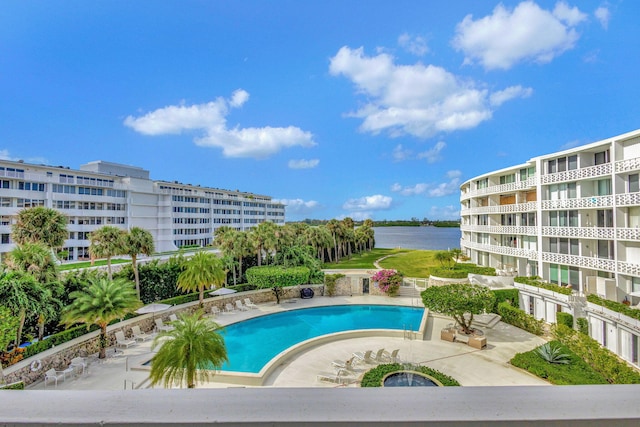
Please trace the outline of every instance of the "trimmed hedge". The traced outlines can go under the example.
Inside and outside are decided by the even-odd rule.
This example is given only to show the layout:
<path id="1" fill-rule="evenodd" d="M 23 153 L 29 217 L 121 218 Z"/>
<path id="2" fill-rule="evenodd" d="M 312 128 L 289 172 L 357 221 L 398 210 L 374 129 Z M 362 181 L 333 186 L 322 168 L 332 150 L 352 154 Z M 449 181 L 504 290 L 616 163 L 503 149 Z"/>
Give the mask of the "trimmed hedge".
<path id="1" fill-rule="evenodd" d="M 621 303 L 601 298 L 594 294 L 590 294 L 587 296 L 587 300 L 592 303 L 596 304 L 638 320 L 640 320 L 640 310 L 633 308 Z"/>
<path id="2" fill-rule="evenodd" d="M 501 320 L 512 325 L 536 335 L 542 335 L 544 331 L 543 326 L 545 322 L 543 320 L 539 320 L 532 316 L 506 302 L 498 303 L 498 313 L 502 318 Z"/>
<path id="3" fill-rule="evenodd" d="M 361 383 L 361 387 L 382 387 L 382 381 L 385 376 L 393 372 L 409 370 L 420 372 L 433 377 L 445 386 L 460 386 L 457 380 L 449 376 L 438 371 L 425 366 L 413 366 L 407 367 L 397 363 L 380 365 L 366 372 L 363 377 Z"/>
<path id="4" fill-rule="evenodd" d="M 578 318 L 577 320 L 576 318 L 577 327 L 578 331 L 584 334 L 589 335 L 589 327 L 588 320 L 585 318 Z"/>
<path id="5" fill-rule="evenodd" d="M 563 287 L 555 284 L 547 283 L 542 281 L 537 277 L 532 277 L 518 276 L 514 278 L 514 282 L 538 287 L 558 293 L 566 295 L 572 295 L 572 289 Z"/>
<path id="6" fill-rule="evenodd" d="M 507 302 L 516 307 L 519 303 L 519 289 L 501 289 L 499 290 L 492 290 L 492 292 L 496 297 L 494 305 L 491 311 L 493 313 L 498 313 L 498 305 L 503 302 Z"/>
<path id="7" fill-rule="evenodd" d="M 9 384 L 5 385 L 1 385 L 0 388 L 2 390 L 24 390 L 25 388 L 25 383 L 22 381 L 18 381 L 20 382 L 16 382 Z"/>
<path id="8" fill-rule="evenodd" d="M 251 267 L 246 272 L 247 280 L 250 284 L 255 286 L 260 289 L 279 287 L 285 287 L 301 285 L 309 282 L 310 270 L 306 267 L 293 267 L 287 268 L 280 266 L 262 266 L 258 267 Z"/>
<path id="9" fill-rule="evenodd" d="M 439 267 L 430 268 L 430 274 L 436 277 L 458 279 L 466 278 L 470 274 L 475 274 L 491 276 L 496 276 L 495 268 L 478 266 L 474 264 L 468 264 L 465 263 L 461 264 L 456 264 L 453 268 Z"/>
<path id="10" fill-rule="evenodd" d="M 599 373 L 593 369 L 568 348 L 558 341 L 553 341 L 549 344 L 560 349 L 560 353 L 569 355 L 569 364 L 558 364 L 550 363 L 545 360 L 538 354 L 537 349 L 524 353 L 518 353 L 509 361 L 512 365 L 526 370 L 534 375 L 544 379 L 555 385 L 573 385 L 596 384 L 608 384 L 605 378 Z"/>
<path id="11" fill-rule="evenodd" d="M 622 361 L 614 354 L 587 335 L 578 332 L 564 325 L 557 325 L 553 328 L 553 332 L 557 340 L 568 348 L 579 357 L 583 359 L 590 367 L 603 376 L 606 381 L 611 384 L 640 384 L 640 373 Z"/>
<path id="12" fill-rule="evenodd" d="M 556 323 L 560 325 L 561 324 L 562 324 L 570 328 L 573 328 L 574 322 L 573 317 L 571 314 L 563 312 L 560 312 L 556 313 Z"/>

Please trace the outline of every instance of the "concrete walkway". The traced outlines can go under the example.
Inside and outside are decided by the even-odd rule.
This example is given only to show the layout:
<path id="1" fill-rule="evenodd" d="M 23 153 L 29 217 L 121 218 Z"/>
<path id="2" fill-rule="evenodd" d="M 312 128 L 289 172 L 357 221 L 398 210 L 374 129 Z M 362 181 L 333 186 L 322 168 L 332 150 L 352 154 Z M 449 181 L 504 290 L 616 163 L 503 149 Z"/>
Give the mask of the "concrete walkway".
<path id="1" fill-rule="evenodd" d="M 485 350 L 477 350 L 460 343 L 454 343 L 440 340 L 439 331 L 452 320 L 435 315 L 429 318 L 431 332 L 424 341 L 387 337 L 374 337 L 345 339 L 315 346 L 284 361 L 264 382 L 266 387 L 336 387 L 337 385 L 316 380 L 317 374 L 321 372 L 334 372 L 330 363 L 334 360 L 348 360 L 353 352 L 385 348 L 389 351 L 400 349 L 399 355 L 403 362 L 427 365 L 455 378 L 464 386 L 537 385 L 548 385 L 548 383 L 508 364 L 514 354 L 530 350 L 544 343 L 543 339 L 501 322 L 492 329 L 485 329 L 488 345 Z M 72 375 L 55 386 L 50 382 L 45 389 L 43 381 L 30 385 L 29 390 L 117 390 L 149 387 L 147 371 L 130 369 L 150 359 L 153 355 L 148 341 L 126 349 L 110 349 L 108 358 L 101 360 L 94 356 L 90 358 L 87 372 L 82 375 Z M 259 305 L 257 310 L 220 315 L 214 320 L 223 325 L 274 312 L 315 306 L 345 304 L 392 304 L 422 307 L 422 302 L 415 298 L 390 298 L 375 296 L 355 296 L 351 297 L 316 297 L 312 299 L 279 304 L 271 303 Z M 221 383 L 214 381 L 197 387 L 204 388 L 237 387 L 237 385 Z M 373 366 L 360 365 L 358 369 L 360 375 Z M 357 375 L 349 386 L 357 386 Z"/>

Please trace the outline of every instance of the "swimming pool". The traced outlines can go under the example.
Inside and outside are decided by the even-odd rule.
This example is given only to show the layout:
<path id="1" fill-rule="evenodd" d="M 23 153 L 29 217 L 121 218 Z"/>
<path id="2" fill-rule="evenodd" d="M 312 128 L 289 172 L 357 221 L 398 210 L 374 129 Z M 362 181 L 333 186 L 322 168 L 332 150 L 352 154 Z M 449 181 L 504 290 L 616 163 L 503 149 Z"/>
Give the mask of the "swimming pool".
<path id="1" fill-rule="evenodd" d="M 293 310 L 259 317 L 226 326 L 223 333 L 229 360 L 220 370 L 234 372 L 257 373 L 272 359 L 284 350 L 301 342 L 324 335 L 353 330 L 370 329 L 418 330 L 425 308 L 375 305 L 337 305 Z"/>

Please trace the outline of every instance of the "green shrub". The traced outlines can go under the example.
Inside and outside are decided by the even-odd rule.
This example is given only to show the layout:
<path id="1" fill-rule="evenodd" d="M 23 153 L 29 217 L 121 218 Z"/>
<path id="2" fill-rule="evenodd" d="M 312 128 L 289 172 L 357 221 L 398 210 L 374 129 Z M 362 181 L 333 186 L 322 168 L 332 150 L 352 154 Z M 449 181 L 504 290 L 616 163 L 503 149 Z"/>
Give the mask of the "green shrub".
<path id="1" fill-rule="evenodd" d="M 549 342 L 544 344 L 536 349 L 537 354 L 544 360 L 549 363 L 556 364 L 570 364 L 570 358 L 567 353 L 563 353 L 559 343 L 557 345 L 553 345 Z"/>
<path id="2" fill-rule="evenodd" d="M 293 267 L 287 268 L 280 266 L 261 266 L 259 267 L 251 267 L 246 272 L 248 282 L 260 289 L 282 287 L 296 286 L 302 284 L 308 283 L 310 272 L 309 268 L 305 267 Z"/>
<path id="3" fill-rule="evenodd" d="M 577 318 L 576 320 L 578 331 L 584 334 L 589 335 L 589 327 L 588 320 L 585 318 Z"/>
<path id="4" fill-rule="evenodd" d="M 5 390 L 23 390 L 25 389 L 25 385 L 23 381 L 18 381 L 20 382 L 15 382 L 10 384 L 2 385 L 0 385 L 0 389 Z"/>
<path id="5" fill-rule="evenodd" d="M 433 377 L 445 386 L 460 386 L 460 384 L 453 378 L 438 371 L 425 366 L 403 366 L 402 364 L 394 363 L 380 365 L 366 372 L 363 377 L 361 383 L 361 387 L 381 387 L 383 378 L 387 375 L 394 372 L 408 370 L 420 372 L 426 375 Z"/>
<path id="6" fill-rule="evenodd" d="M 491 311 L 493 313 L 498 313 L 498 305 L 502 302 L 507 302 L 514 306 L 518 306 L 519 302 L 519 293 L 518 289 L 501 289 L 497 290 L 492 290 L 492 293 L 496 296 L 495 302 Z"/>
<path id="7" fill-rule="evenodd" d="M 593 369 L 602 375 L 607 382 L 613 384 L 640 384 L 640 373 L 621 361 L 618 357 L 589 336 L 578 332 L 561 324 L 554 327 L 553 332 L 557 340 L 567 347 L 574 353 L 581 358 Z"/>
<path id="8" fill-rule="evenodd" d="M 506 302 L 498 303 L 498 314 L 502 317 L 502 321 L 512 325 L 536 335 L 542 335 L 544 331 L 543 327 L 544 323 L 544 320 L 539 320 L 532 316 Z"/>
<path id="9" fill-rule="evenodd" d="M 238 292 L 242 292 L 254 290 L 256 289 L 256 286 L 251 284 L 245 283 L 244 284 L 240 284 L 233 286 L 227 286 L 227 288 L 236 290 Z"/>
<path id="10" fill-rule="evenodd" d="M 557 314 L 556 312 L 556 323 L 565 325 L 570 328 L 573 328 L 574 323 L 573 316 L 569 313 L 562 312 L 558 312 Z"/>
<path id="11" fill-rule="evenodd" d="M 558 293 L 566 295 L 572 295 L 572 288 L 567 288 L 554 284 L 547 283 L 542 281 L 539 277 L 536 276 L 532 277 L 518 276 L 514 278 L 514 282 L 538 287 Z"/>
<path id="12" fill-rule="evenodd" d="M 515 366 L 525 370 L 556 385 L 608 384 L 604 377 L 594 370 L 568 348 L 557 341 L 553 341 L 548 344 L 554 348 L 557 348 L 559 352 L 567 355 L 569 363 L 565 364 L 555 364 L 547 362 L 540 356 L 538 348 L 525 353 L 518 353 L 511 359 L 510 363 Z"/>
<path id="13" fill-rule="evenodd" d="M 587 296 L 587 300 L 592 303 L 596 304 L 638 320 L 640 320 L 640 310 L 633 308 L 621 303 L 601 298 L 594 294 L 590 294 Z"/>
<path id="14" fill-rule="evenodd" d="M 158 301 L 160 303 L 168 304 L 173 305 L 178 305 L 187 303 L 199 300 L 199 293 L 190 293 L 192 294 L 181 295 L 174 297 Z"/>
<path id="15" fill-rule="evenodd" d="M 343 274 L 338 274 L 326 274 L 324 277 L 324 285 L 326 290 L 326 294 L 329 296 L 333 296 L 335 293 L 336 282 L 341 278 L 346 276 Z"/>
<path id="16" fill-rule="evenodd" d="M 453 269 L 439 267 L 430 269 L 430 274 L 436 277 L 443 278 L 460 279 L 467 278 L 468 274 L 466 270 Z"/>

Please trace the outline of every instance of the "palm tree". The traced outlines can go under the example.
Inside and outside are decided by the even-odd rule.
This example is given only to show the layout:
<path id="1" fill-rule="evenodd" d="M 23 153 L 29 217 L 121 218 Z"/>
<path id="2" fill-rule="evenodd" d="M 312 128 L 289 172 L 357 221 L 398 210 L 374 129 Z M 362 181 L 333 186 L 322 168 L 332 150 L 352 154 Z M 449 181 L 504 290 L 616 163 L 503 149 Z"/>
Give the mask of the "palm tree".
<path id="1" fill-rule="evenodd" d="M 32 275 L 19 271 L 2 271 L 0 274 L 0 300 L 4 306 L 11 310 L 12 313 L 19 318 L 19 324 L 16 336 L 16 345 L 20 344 L 24 325 L 27 315 L 33 315 L 45 311 L 50 314 L 48 307 L 52 299 L 51 291 L 38 282 Z"/>
<path id="2" fill-rule="evenodd" d="M 338 238 L 340 226 L 340 222 L 335 219 L 330 219 L 326 225 L 326 227 L 329 231 L 331 233 L 335 258 L 335 262 L 339 262 L 338 245 Z M 331 254 L 330 256 L 330 262 L 331 260 Z"/>
<path id="3" fill-rule="evenodd" d="M 211 253 L 205 252 L 198 252 L 185 262 L 185 268 L 178 278 L 177 283 L 178 290 L 189 292 L 199 291 L 199 304 L 203 308 L 204 292 L 205 287 L 212 285 L 219 286 L 224 283 L 226 276 L 222 262 L 218 257 Z"/>
<path id="4" fill-rule="evenodd" d="M 182 387 L 185 382 L 188 388 L 195 388 L 198 382 L 208 381 L 215 374 L 215 370 L 221 368 L 224 362 L 228 361 L 227 353 L 223 337 L 218 333 L 219 325 L 209 319 L 202 317 L 202 312 L 197 312 L 191 315 L 181 315 L 178 321 L 172 323 L 173 330 L 160 332 L 154 340 L 151 349 L 160 348 L 152 359 L 150 373 L 151 385 L 162 383 L 165 388 L 178 384 Z"/>
<path id="5" fill-rule="evenodd" d="M 153 238 L 150 232 L 139 227 L 132 227 L 123 237 L 123 248 L 122 252 L 130 256 L 132 261 L 132 266 L 138 299 L 140 299 L 140 285 L 138 268 L 137 263 L 137 258 L 138 254 L 143 254 L 148 256 L 155 252 Z"/>
<path id="6" fill-rule="evenodd" d="M 106 357 L 107 337 L 107 326 L 111 321 L 122 318 L 139 308 L 142 304 L 137 298 L 133 283 L 124 279 L 109 280 L 103 277 L 92 278 L 85 289 L 71 293 L 72 302 L 63 313 L 61 322 L 68 327 L 77 323 L 85 323 L 87 327 L 94 324 L 100 327 L 99 358 L 102 359 Z"/>
<path id="7" fill-rule="evenodd" d="M 42 243 L 38 243 L 25 242 L 18 245 L 8 254 L 5 262 L 8 268 L 15 271 L 21 271 L 31 274 L 40 283 L 44 284 L 58 280 L 58 275 L 57 266 L 52 251 Z"/>
<path id="8" fill-rule="evenodd" d="M 107 258 L 108 272 L 108 277 L 110 281 L 112 279 L 111 260 L 112 256 L 123 254 L 123 239 L 124 231 L 114 226 L 103 226 L 90 233 L 90 245 L 89 250 L 92 257 L 97 258 Z"/>
<path id="9" fill-rule="evenodd" d="M 275 227 L 277 227 L 273 222 L 263 222 L 250 231 L 250 240 L 252 241 L 257 257 L 259 267 L 262 263 L 262 254 L 264 250 L 268 255 L 271 249 L 273 249 L 275 245 Z"/>
<path id="10" fill-rule="evenodd" d="M 55 249 L 63 247 L 65 239 L 68 239 L 67 222 L 67 217 L 54 209 L 43 207 L 25 208 L 19 212 L 17 221 L 12 230 L 11 237 L 17 244 L 32 243 L 43 243 L 47 248 Z"/>

